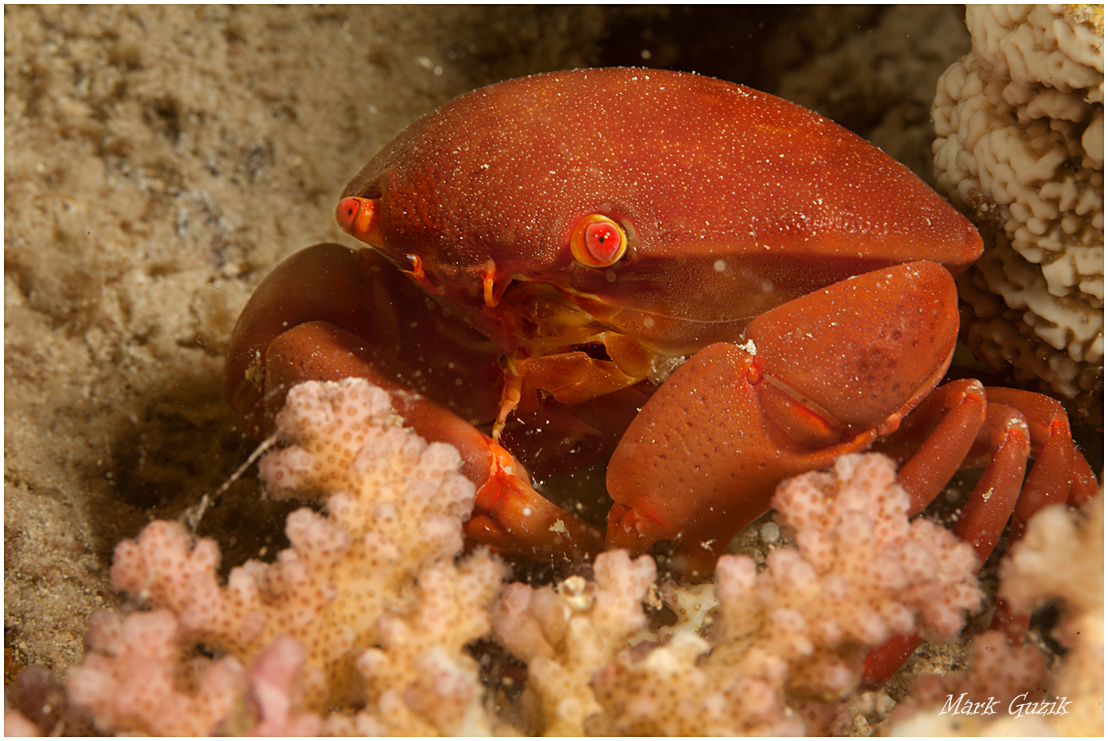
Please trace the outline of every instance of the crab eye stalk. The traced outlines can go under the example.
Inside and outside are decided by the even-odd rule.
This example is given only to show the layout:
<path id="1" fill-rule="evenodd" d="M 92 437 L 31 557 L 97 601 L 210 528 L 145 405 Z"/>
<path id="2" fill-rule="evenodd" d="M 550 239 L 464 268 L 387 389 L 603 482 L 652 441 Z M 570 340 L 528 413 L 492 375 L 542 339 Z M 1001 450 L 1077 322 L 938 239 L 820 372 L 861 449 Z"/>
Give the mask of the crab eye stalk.
<path id="1" fill-rule="evenodd" d="M 605 215 L 591 214 L 580 219 L 574 226 L 570 239 L 571 248 L 575 259 L 583 265 L 595 268 L 603 268 L 613 265 L 627 252 L 629 241 L 626 231 L 620 224 Z"/>
<path id="2" fill-rule="evenodd" d="M 341 229 L 355 238 L 372 246 L 383 246 L 380 230 L 380 219 L 377 201 L 359 197 L 348 197 L 342 199 L 336 208 L 336 219 Z"/>

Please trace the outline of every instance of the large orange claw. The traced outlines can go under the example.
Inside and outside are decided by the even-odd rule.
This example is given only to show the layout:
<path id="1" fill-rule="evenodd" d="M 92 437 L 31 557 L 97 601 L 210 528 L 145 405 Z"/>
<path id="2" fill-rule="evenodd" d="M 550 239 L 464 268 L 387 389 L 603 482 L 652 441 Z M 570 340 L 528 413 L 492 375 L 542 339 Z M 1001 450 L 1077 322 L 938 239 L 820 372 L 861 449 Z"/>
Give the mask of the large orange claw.
<path id="1" fill-rule="evenodd" d="M 949 364 L 957 333 L 953 280 L 945 269 L 933 263 L 912 263 L 874 272 L 843 281 L 779 307 L 750 323 L 745 349 L 725 344 L 711 345 L 686 362 L 650 400 L 630 426 L 610 462 L 607 474 L 608 491 L 616 503 L 609 517 L 608 545 L 642 551 L 658 538 L 674 539 L 688 560 L 688 567 L 707 574 L 717 555 L 738 531 L 767 510 L 774 488 L 784 478 L 828 465 L 836 456 L 868 447 L 879 432 L 892 432 L 906 412 L 934 387 Z"/>
<path id="2" fill-rule="evenodd" d="M 949 272 L 933 262 L 915 262 L 869 273 L 801 297 L 755 319 L 746 330 L 746 338 L 755 343 L 757 362 L 770 384 L 763 393 L 779 424 L 788 424 L 790 407 L 817 410 L 840 429 L 856 432 L 874 427 L 883 437 L 897 428 L 903 415 L 936 386 L 950 364 L 956 342 L 959 323 L 956 288 Z M 800 442 L 806 442 L 802 426 L 791 433 Z"/>
<path id="3" fill-rule="evenodd" d="M 466 535 L 475 542 L 489 545 L 510 556 L 542 561 L 559 560 L 577 562 L 587 561 L 603 549 L 603 538 L 595 528 L 545 499 L 531 486 L 529 475 L 522 465 L 500 445 L 445 408 L 422 397 L 404 393 L 395 382 L 382 378 L 370 378 L 373 382 L 393 392 L 394 407 L 408 425 L 427 440 L 447 442 L 459 449 L 463 462 L 462 473 L 476 484 L 475 508 L 465 527 Z"/>
<path id="4" fill-rule="evenodd" d="M 223 374 L 224 393 L 251 433 L 262 438 L 273 430 L 273 414 L 282 407 L 288 384 L 306 380 L 330 380 L 358 374 L 352 371 L 369 363 L 390 379 L 403 378 L 412 389 L 455 411 L 469 421 L 484 421 L 499 405 L 500 349 L 451 313 L 427 300 L 423 292 L 410 281 L 395 280 L 396 269 L 383 257 L 372 250 L 353 250 L 337 244 L 318 244 L 295 254 L 277 266 L 255 292 L 241 314 L 233 332 Z M 269 350 L 276 339 L 305 323 L 326 324 L 351 336 L 351 351 L 326 358 L 308 346 L 299 346 L 288 337 L 282 339 L 283 352 L 276 356 Z M 468 389 L 464 396 L 457 393 L 458 387 Z M 421 331 L 408 333 L 413 326 Z"/>
<path id="5" fill-rule="evenodd" d="M 492 462 L 491 473 L 478 490 L 473 514 L 465 526 L 466 535 L 474 541 L 492 546 L 509 555 L 535 560 L 559 559 L 579 563 L 589 561 L 605 548 L 601 533 L 583 520 L 563 510 L 537 493 L 530 484 L 528 475 L 510 453 L 496 443 L 486 439 Z"/>
<path id="6" fill-rule="evenodd" d="M 269 346 L 282 333 L 305 322 L 323 321 L 356 334 L 375 323 L 365 296 L 373 293 L 373 267 L 365 262 L 367 255 L 336 244 L 319 244 L 296 253 L 276 267 L 255 291 L 239 318 L 233 331 L 223 373 L 223 387 L 226 398 L 252 434 L 262 439 L 274 430 L 273 418 L 266 415 L 266 395 L 279 397 L 273 402 L 278 410 L 283 404 L 285 391 L 266 385 L 266 357 Z"/>

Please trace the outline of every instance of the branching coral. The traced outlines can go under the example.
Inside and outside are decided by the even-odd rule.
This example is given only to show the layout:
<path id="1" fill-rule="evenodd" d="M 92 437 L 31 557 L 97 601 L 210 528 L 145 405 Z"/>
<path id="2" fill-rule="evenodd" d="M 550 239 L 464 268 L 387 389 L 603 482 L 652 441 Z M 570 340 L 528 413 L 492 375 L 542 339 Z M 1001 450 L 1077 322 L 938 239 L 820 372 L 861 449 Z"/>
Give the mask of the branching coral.
<path id="1" fill-rule="evenodd" d="M 454 565 L 462 546 L 461 524 L 472 509 L 474 486 L 456 472 L 461 459 L 451 446 L 427 443 L 398 425 L 387 394 L 359 379 L 328 384 L 306 383 L 290 392 L 288 405 L 277 421 L 282 435 L 294 444 L 268 456 L 260 468 L 276 492 L 315 495 L 326 502 L 326 517 L 304 507 L 290 515 L 286 529 L 292 545 L 272 563 L 251 561 L 231 571 L 226 587 L 217 582 L 218 546 L 207 539 L 191 545 L 186 530 L 174 523 L 152 522 L 137 539 L 119 545 L 112 573 L 114 586 L 159 609 L 110 622 L 111 630 L 93 630 L 89 657 L 69 677 L 70 690 L 76 701 L 92 709 L 102 730 L 170 731 L 164 724 L 186 712 L 193 718 L 192 732 L 213 732 L 231 721 L 229 698 L 253 697 L 256 719 L 274 728 L 282 722 L 305 731 L 311 725 L 297 714 L 366 703 L 363 712 L 330 718 L 330 730 L 355 729 L 406 734 L 488 732 L 476 664 L 462 649 L 489 630 L 487 606 L 499 592 L 504 567 L 482 550 Z M 150 668 L 165 692 L 148 695 L 149 713 L 134 714 L 134 696 L 123 692 L 134 662 Z M 198 692 L 169 670 L 198 644 L 226 656 L 203 667 Z M 279 666 L 286 676 L 278 684 L 268 679 Z M 221 691 L 204 693 L 214 683 Z"/>
<path id="2" fill-rule="evenodd" d="M 1090 500 L 1080 514 L 1060 505 L 1045 508 L 1031 519 L 1025 534 L 1000 565 L 1000 595 L 1017 611 L 1028 611 L 1059 599 L 1063 617 L 1050 636 L 1067 650 L 1048 672 L 1045 655 L 1031 643 L 1013 646 L 1001 632 L 989 631 L 972 640 L 968 672 L 948 677 L 923 676 L 917 683 L 909 701 L 895 711 L 892 728 L 896 735 L 926 736 L 941 735 L 1103 735 L 1103 664 L 1104 638 L 1103 567 L 1103 495 Z"/>
<path id="3" fill-rule="evenodd" d="M 594 565 L 595 581 L 590 584 L 580 577 L 572 577 L 561 583 L 557 591 L 550 587 L 534 588 L 518 583 L 509 586 L 496 609 L 495 633 L 506 648 L 528 664 L 528 684 L 524 698 L 524 713 L 532 727 L 552 736 L 584 735 L 586 719 L 601 709 L 588 684 L 594 673 L 610 661 L 647 622 L 642 603 L 655 579 L 655 564 L 650 557 L 644 556 L 632 561 L 623 550 L 599 554 Z"/>
<path id="4" fill-rule="evenodd" d="M 113 583 L 153 609 L 124 617 L 100 612 L 93 621 L 85 660 L 68 678 L 69 697 L 106 732 L 319 734 L 478 734 L 522 730 L 551 735 L 616 734 L 718 734 L 827 732 L 841 727 L 843 703 L 857 688 L 866 651 L 898 633 L 921 632 L 938 640 L 953 637 L 979 599 L 972 548 L 930 521 L 907 519 L 908 497 L 896 483 L 893 462 L 877 453 L 842 457 L 831 472 L 808 474 L 783 483 L 774 497 L 779 526 L 796 545 L 782 545 L 769 555 L 761 572 L 751 557 L 730 555 L 720 559 L 714 585 L 665 584 L 659 594 L 679 619 L 668 627 L 652 622 L 643 603 L 659 606 L 654 559 L 613 550 L 596 557 L 591 580 L 575 575 L 554 586 L 502 585 L 505 567 L 482 549 L 462 557 L 461 523 L 472 509 L 474 486 L 458 475 L 459 454 L 447 445 L 429 445 L 398 425 L 388 394 L 359 380 L 295 387 L 277 424 L 289 445 L 264 459 L 262 473 L 276 492 L 325 501 L 325 515 L 303 507 L 288 517 L 290 546 L 271 563 L 252 561 L 232 570 L 225 586 L 216 577 L 220 551 L 212 541 L 193 542 L 180 524 L 156 522 L 117 549 Z M 526 685 L 516 704 L 510 692 L 488 692 L 467 647 L 490 636 L 527 665 Z"/>
<path id="5" fill-rule="evenodd" d="M 968 668 L 965 672 L 951 676 L 924 675 L 917 681 L 907 701 L 897 708 L 890 723 L 894 735 L 926 736 L 947 735 L 1045 735 L 1048 731 L 1031 718 L 1012 719 L 1007 709 L 1015 703 L 1041 701 L 1045 695 L 1048 682 L 1046 660 L 1037 648 L 1029 644 L 1017 646 L 1010 643 L 1006 635 L 1000 631 L 990 630 L 975 637 L 970 644 Z M 1014 719 L 1024 722 L 1009 726 Z"/>
<path id="6" fill-rule="evenodd" d="M 1055 639 L 1069 651 L 1064 665 L 1056 672 L 1052 689 L 1055 695 L 1068 697 L 1075 703 L 1072 712 L 1052 719 L 1058 731 L 1066 735 L 1103 735 L 1104 653 L 1104 494 L 1087 503 L 1081 515 L 1056 506 L 1045 509 L 1032 519 L 1025 535 L 1001 570 L 1001 596 L 1010 601 L 1014 608 L 1028 611 L 1050 600 L 1061 600 L 1064 618 L 1055 629 Z"/>
<path id="7" fill-rule="evenodd" d="M 726 555 L 718 563 L 715 592 L 720 604 L 709 639 L 689 630 L 677 631 L 666 644 L 625 647 L 593 675 L 592 689 L 600 711 L 585 719 L 584 730 L 598 734 L 720 735 L 816 732 L 828 730 L 843 697 L 858 685 L 865 651 L 898 633 L 921 630 L 935 638 L 950 639 L 962 628 L 963 615 L 980 601 L 973 550 L 933 522 L 907 519 L 908 497 L 896 483 L 894 465 L 885 457 L 875 454 L 841 457 L 832 473 L 808 474 L 782 484 L 773 500 L 782 522 L 795 536 L 797 548 L 779 548 L 768 557 L 766 570 L 760 573 L 751 557 Z M 516 586 L 503 597 L 495 629 L 507 647 L 534 667 L 540 657 L 544 673 L 581 671 L 581 641 L 565 641 L 566 625 L 579 620 L 586 636 L 631 636 L 607 626 L 605 613 L 591 614 L 586 603 L 572 619 L 573 607 L 548 588 L 537 590 Z M 624 622 L 633 628 L 645 620 L 636 601 L 645 597 L 641 587 L 624 586 L 620 592 Z M 543 709 L 555 707 L 563 686 L 532 683 L 528 690 L 541 695 Z M 598 594 L 610 593 L 612 563 L 598 559 Z M 552 734 L 563 730 L 548 713 L 539 729 Z M 603 658 L 603 651 L 590 648 L 587 655 Z M 575 710 L 591 702 L 575 697 Z"/>
<path id="8" fill-rule="evenodd" d="M 932 113 L 937 136 L 933 153 L 939 189 L 974 220 L 986 241 L 986 254 L 959 281 L 960 293 L 968 305 L 963 327 L 970 347 L 995 372 L 1011 368 L 1018 380 L 1040 382 L 1045 388 L 1077 401 L 1077 405 L 1093 417 L 1101 414 L 1103 353 L 1103 9 L 1095 6 L 968 6 L 966 18 L 974 49 L 940 78 Z"/>

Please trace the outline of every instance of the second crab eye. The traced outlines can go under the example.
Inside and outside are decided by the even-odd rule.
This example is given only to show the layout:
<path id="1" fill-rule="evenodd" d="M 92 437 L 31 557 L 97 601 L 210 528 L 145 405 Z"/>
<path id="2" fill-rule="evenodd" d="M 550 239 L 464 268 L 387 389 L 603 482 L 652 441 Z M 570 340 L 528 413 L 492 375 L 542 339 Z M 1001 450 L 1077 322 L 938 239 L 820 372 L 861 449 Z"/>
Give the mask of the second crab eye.
<path id="1" fill-rule="evenodd" d="M 570 238 L 572 253 L 577 261 L 589 267 L 600 268 L 607 267 L 618 261 L 628 250 L 628 237 L 623 227 L 609 217 L 598 214 L 592 214 L 582 218 L 575 224 Z"/>

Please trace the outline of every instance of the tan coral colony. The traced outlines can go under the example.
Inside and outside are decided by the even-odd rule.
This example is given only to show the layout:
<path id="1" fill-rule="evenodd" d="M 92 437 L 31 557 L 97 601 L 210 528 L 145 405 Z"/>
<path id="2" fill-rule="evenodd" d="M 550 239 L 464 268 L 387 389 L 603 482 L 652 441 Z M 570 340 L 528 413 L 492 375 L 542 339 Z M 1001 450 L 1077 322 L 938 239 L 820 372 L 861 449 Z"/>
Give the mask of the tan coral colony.
<path id="1" fill-rule="evenodd" d="M 967 305 L 962 323 L 968 345 L 983 363 L 993 372 L 1011 372 L 1016 379 L 1073 401 L 1081 413 L 1094 419 L 1100 415 L 1103 389 L 1103 6 L 967 6 L 966 22 L 972 36 L 973 50 L 941 76 L 932 112 L 935 125 L 934 159 L 938 188 L 975 221 L 986 243 L 986 253 L 959 281 L 960 295 Z"/>

